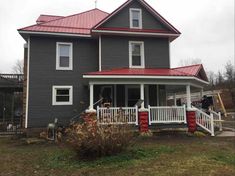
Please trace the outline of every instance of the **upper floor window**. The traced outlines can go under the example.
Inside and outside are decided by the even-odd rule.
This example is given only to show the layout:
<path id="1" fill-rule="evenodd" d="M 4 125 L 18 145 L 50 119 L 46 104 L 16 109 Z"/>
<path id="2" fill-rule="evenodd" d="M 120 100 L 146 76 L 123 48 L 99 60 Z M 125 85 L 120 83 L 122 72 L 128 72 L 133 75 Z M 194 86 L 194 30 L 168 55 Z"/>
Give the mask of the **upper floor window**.
<path id="1" fill-rule="evenodd" d="M 57 42 L 56 45 L 56 70 L 72 70 L 73 61 L 72 56 L 73 58 L 72 53 L 73 53 L 72 49 L 73 47 L 72 43 L 67 43 Z"/>
<path id="2" fill-rule="evenodd" d="M 141 9 L 130 8 L 130 28 L 133 28 L 142 29 L 142 13 Z"/>
<path id="3" fill-rule="evenodd" d="M 130 41 L 129 44 L 129 67 L 132 68 L 142 68 L 146 67 L 143 65 L 145 65 L 144 60 L 144 42 L 140 41 Z"/>
<path id="4" fill-rule="evenodd" d="M 52 93 L 53 91 L 52 100 L 52 105 L 72 105 L 73 103 L 73 87 L 71 86 L 53 86 L 53 90 Z"/>

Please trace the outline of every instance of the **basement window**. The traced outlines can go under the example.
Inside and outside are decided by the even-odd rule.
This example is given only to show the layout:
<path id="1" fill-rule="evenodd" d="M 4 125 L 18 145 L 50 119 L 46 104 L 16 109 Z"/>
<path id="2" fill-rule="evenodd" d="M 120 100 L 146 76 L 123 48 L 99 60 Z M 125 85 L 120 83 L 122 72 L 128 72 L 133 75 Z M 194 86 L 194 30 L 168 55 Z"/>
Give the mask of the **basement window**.
<path id="1" fill-rule="evenodd" d="M 73 103 L 73 87 L 71 86 L 53 86 L 52 95 L 52 105 L 72 105 Z"/>
<path id="2" fill-rule="evenodd" d="M 56 70 L 72 70 L 73 61 L 72 56 L 73 58 L 72 53 L 72 47 L 73 47 L 72 43 L 57 42 L 56 45 Z"/>

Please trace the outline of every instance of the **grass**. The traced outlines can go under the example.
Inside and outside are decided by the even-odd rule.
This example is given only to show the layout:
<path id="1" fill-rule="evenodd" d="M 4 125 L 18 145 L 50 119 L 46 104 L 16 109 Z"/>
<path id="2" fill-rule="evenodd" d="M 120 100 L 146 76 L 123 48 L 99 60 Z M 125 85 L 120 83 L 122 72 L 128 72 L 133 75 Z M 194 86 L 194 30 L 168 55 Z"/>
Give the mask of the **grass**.
<path id="1" fill-rule="evenodd" d="M 76 153 L 63 146 L 59 146 L 54 144 L 48 144 L 26 145 L 19 140 L 13 140 L 5 138 L 0 138 L 0 176 L 29 176 L 33 175 L 52 176 L 84 176 L 90 175 L 95 176 L 103 176 L 108 175 L 117 176 L 121 175 L 126 176 L 131 175 L 136 176 L 140 175 L 147 176 L 163 176 L 174 175 L 179 176 L 196 175 L 210 175 L 214 176 L 221 175 L 235 175 L 235 138 L 197 137 L 188 137 L 182 134 L 179 135 L 172 134 L 166 135 L 154 136 L 150 138 L 136 138 L 132 146 L 122 153 L 114 156 L 105 157 L 91 161 L 85 161 L 77 159 Z"/>

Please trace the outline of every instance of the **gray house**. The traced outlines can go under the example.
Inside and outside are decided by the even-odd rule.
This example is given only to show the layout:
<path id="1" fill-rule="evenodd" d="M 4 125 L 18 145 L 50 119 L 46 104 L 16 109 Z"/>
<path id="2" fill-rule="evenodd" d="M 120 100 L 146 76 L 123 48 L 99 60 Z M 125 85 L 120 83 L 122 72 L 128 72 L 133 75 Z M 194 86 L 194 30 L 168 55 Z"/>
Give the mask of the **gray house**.
<path id="1" fill-rule="evenodd" d="M 73 116 L 85 110 L 88 112 L 97 112 L 98 118 L 102 119 L 108 112 L 106 107 L 108 103 L 108 107 L 109 114 L 106 118 L 114 118 L 108 122 L 114 122 L 115 114 L 121 108 L 128 115 L 128 122 L 138 125 L 138 111 L 142 112 L 149 111 L 149 124 L 156 123 L 169 123 L 173 122 L 186 123 L 186 115 L 185 106 L 168 107 L 166 99 L 169 94 L 175 95 L 178 92 L 187 92 L 186 109 L 191 107 L 190 91 L 196 89 L 202 90 L 203 86 L 209 83 L 202 65 L 197 65 L 175 68 L 170 68 L 170 45 L 176 38 L 180 36 L 180 32 L 143 0 L 129 0 L 110 14 L 96 8 L 88 11 L 68 16 L 62 16 L 40 15 L 35 24 L 18 30 L 19 34 L 26 40 L 27 44 L 25 47 L 25 65 L 27 69 L 25 73 L 25 128 L 29 128 L 44 127 L 58 117 L 59 122 L 66 125 Z M 174 108 L 178 111 L 169 120 L 170 114 Z M 140 98 L 141 100 L 139 110 L 135 105 Z"/>

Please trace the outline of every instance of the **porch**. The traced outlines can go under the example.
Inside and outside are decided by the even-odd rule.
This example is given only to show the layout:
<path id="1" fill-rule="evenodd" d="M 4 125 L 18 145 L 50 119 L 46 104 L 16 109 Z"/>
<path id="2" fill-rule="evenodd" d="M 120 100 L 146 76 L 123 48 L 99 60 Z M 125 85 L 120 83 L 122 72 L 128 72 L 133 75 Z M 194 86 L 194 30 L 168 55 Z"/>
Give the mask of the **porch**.
<path id="1" fill-rule="evenodd" d="M 83 77 L 89 79 L 90 102 L 89 107 L 86 112 L 96 112 L 99 124 L 114 124 L 127 123 L 137 125 L 145 131 L 149 128 L 147 126 L 160 123 L 163 124 L 187 124 L 191 131 L 196 131 L 196 125 L 202 126 L 214 136 L 214 122 L 213 117 L 194 108 L 191 103 L 191 92 L 198 91 L 203 92 L 203 86 L 207 85 L 208 83 L 206 75 L 202 65 L 195 65 L 193 66 L 183 67 L 172 69 L 120 69 L 90 73 L 83 75 Z M 177 93 L 186 94 L 183 102 L 177 102 L 176 97 Z M 169 105 L 166 98 L 170 95 L 174 97 L 174 104 Z M 199 119 L 204 118 L 203 123 Z M 199 115 L 196 116 L 196 110 Z"/>

